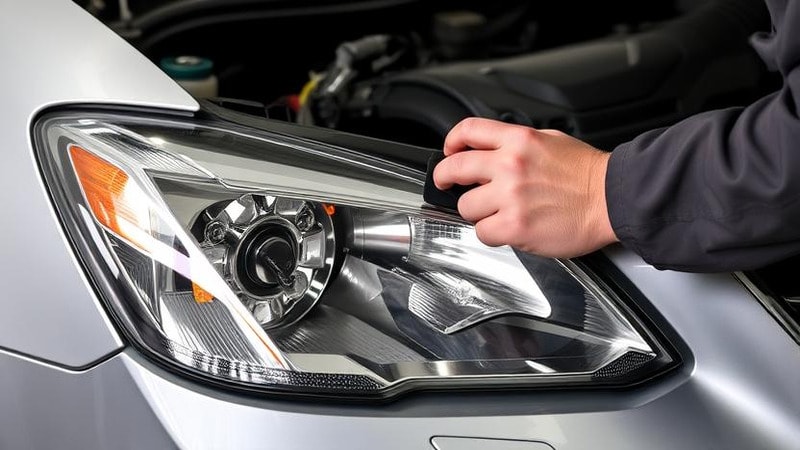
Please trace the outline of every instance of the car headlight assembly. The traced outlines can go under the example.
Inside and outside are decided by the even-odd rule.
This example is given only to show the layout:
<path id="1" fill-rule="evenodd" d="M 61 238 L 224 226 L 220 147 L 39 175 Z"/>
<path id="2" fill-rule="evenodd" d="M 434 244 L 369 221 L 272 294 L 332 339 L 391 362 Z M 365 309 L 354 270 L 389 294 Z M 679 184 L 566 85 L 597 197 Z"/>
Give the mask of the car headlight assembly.
<path id="1" fill-rule="evenodd" d="M 143 353 L 171 368 L 228 385 L 279 393 L 361 399 L 390 397 L 414 389 L 506 388 L 631 385 L 673 366 L 675 358 L 604 284 L 577 262 L 536 257 L 505 247 L 487 247 L 477 240 L 473 227 L 456 216 L 424 206 L 421 195 L 424 174 L 402 165 L 329 144 L 213 120 L 153 115 L 78 111 L 44 114 L 34 129 L 39 162 L 58 214 L 83 265 L 124 335 Z"/>

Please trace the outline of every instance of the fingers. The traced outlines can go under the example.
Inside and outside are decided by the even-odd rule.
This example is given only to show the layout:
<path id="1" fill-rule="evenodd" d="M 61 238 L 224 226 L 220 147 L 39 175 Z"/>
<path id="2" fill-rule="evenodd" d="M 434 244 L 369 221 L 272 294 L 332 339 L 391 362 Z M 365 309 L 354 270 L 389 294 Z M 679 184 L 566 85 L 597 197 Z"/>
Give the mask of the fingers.
<path id="1" fill-rule="evenodd" d="M 478 187 L 472 188 L 461 196 L 458 203 L 458 210 L 460 215 L 466 220 L 474 223 L 498 212 L 499 208 L 498 196 L 496 192 L 495 184 L 490 183 Z"/>
<path id="2" fill-rule="evenodd" d="M 478 239 L 486 245 L 493 247 L 510 244 L 507 231 L 508 227 L 508 220 L 501 214 L 493 214 L 479 221 L 475 225 L 475 229 Z"/>
<path id="3" fill-rule="evenodd" d="M 492 178 L 494 165 L 493 161 L 492 152 L 471 151 L 454 154 L 439 162 L 434 169 L 433 177 L 436 187 L 443 190 L 448 189 L 455 184 L 467 186 L 474 184 L 487 184 Z"/>
<path id="4" fill-rule="evenodd" d="M 499 148 L 503 142 L 503 134 L 511 125 L 498 121 L 482 118 L 467 118 L 455 125 L 448 134 L 445 140 L 443 149 L 446 156 L 452 155 L 461 151 L 469 149 L 492 150 Z"/>
<path id="5" fill-rule="evenodd" d="M 458 204 L 458 211 L 464 219 L 474 224 L 478 239 L 488 246 L 508 245 L 526 252 L 549 257 L 572 257 L 588 253 L 616 240 L 607 211 L 604 188 L 607 160 L 602 160 L 600 152 L 589 145 L 557 130 L 540 130 L 487 119 L 472 118 L 463 120 L 452 129 L 445 140 L 444 151 L 446 158 L 438 164 L 433 173 L 434 184 L 441 189 L 448 189 L 454 184 L 467 185 L 480 184 L 462 195 Z"/>

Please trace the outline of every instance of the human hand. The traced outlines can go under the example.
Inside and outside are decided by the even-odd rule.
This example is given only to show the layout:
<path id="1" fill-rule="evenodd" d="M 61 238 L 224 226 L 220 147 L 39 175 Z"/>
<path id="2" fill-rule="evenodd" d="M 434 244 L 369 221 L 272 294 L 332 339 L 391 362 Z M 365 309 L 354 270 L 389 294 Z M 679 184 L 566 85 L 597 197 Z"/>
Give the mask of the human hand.
<path id="1" fill-rule="evenodd" d="M 468 118 L 458 123 L 447 135 L 444 146 L 445 159 L 434 168 L 433 181 L 439 189 L 448 189 L 454 184 L 466 185 L 481 184 L 462 195 L 458 203 L 458 211 L 465 220 L 474 223 L 478 239 L 490 246 L 509 245 L 518 249 L 543 256 L 568 258 L 585 254 L 617 241 L 609 220 L 605 196 L 605 176 L 610 155 L 559 131 L 535 129 L 482 118 Z"/>

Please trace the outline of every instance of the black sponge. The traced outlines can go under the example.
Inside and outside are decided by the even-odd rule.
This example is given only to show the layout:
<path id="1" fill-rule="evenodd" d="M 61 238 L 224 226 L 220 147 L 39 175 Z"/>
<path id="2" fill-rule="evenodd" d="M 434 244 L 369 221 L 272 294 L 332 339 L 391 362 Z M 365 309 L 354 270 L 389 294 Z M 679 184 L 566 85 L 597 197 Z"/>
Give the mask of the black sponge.
<path id="1" fill-rule="evenodd" d="M 479 186 L 478 184 L 468 186 L 458 185 L 457 184 L 446 190 L 441 190 L 436 187 L 433 180 L 433 172 L 436 165 L 445 158 L 443 152 L 436 152 L 428 160 L 426 180 L 424 188 L 423 197 L 424 201 L 432 205 L 451 210 L 456 212 L 459 198 L 471 188 Z"/>

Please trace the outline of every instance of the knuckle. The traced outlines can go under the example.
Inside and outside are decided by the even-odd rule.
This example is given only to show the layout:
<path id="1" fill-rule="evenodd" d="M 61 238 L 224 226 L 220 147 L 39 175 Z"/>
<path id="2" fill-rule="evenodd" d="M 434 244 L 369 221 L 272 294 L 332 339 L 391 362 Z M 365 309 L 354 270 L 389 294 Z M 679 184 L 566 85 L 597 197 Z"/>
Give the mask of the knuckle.
<path id="1" fill-rule="evenodd" d="M 503 168 L 506 173 L 512 175 L 520 175 L 526 172 L 527 164 L 527 156 L 522 149 L 512 148 L 511 151 L 507 152 L 504 156 L 502 163 Z"/>
<path id="2" fill-rule="evenodd" d="M 514 240 L 521 240 L 526 236 L 530 234 L 534 224 L 528 206 L 522 201 L 516 201 L 506 209 L 505 214 L 506 223 L 504 227 Z"/>
<path id="3" fill-rule="evenodd" d="M 520 142 L 528 144 L 535 143 L 539 141 L 541 137 L 541 133 L 536 130 L 536 129 L 528 127 L 520 126 L 515 129 L 515 139 Z"/>
<path id="4" fill-rule="evenodd" d="M 526 214 L 524 214 L 518 206 L 510 211 L 508 219 L 507 228 L 512 235 L 518 237 L 526 234 L 529 228 L 529 221 Z"/>
<path id="5" fill-rule="evenodd" d="M 519 207 L 520 203 L 524 202 L 525 200 L 526 187 L 523 181 L 519 179 L 513 179 L 508 182 L 507 193 L 507 197 L 509 200 L 511 210 L 515 212 Z"/>
<path id="6" fill-rule="evenodd" d="M 515 180 L 510 182 L 506 190 L 506 195 L 509 200 L 507 203 L 509 212 L 515 217 L 527 216 L 530 211 L 535 208 L 540 200 L 540 193 L 535 186 L 528 180 Z"/>

